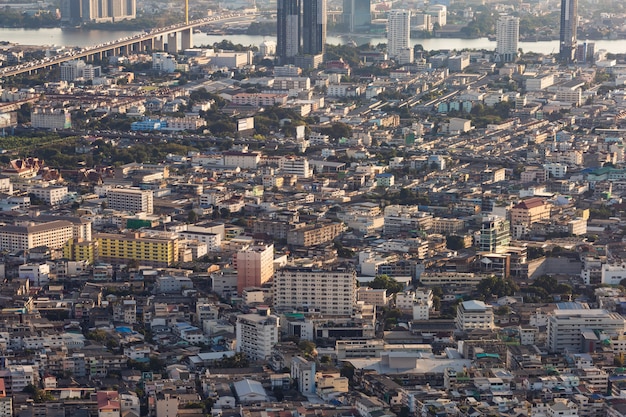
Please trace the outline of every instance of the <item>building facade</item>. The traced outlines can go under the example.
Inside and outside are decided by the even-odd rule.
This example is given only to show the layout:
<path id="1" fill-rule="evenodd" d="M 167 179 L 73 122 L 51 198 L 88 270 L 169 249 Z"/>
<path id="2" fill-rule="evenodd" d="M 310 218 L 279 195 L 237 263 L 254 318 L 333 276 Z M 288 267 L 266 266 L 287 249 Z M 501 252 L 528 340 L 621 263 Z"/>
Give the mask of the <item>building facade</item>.
<path id="1" fill-rule="evenodd" d="M 411 12 L 407 10 L 391 10 L 388 17 L 387 34 L 387 49 L 390 58 L 396 58 L 401 55 L 403 50 L 410 48 L 410 24 Z"/>
<path id="2" fill-rule="evenodd" d="M 518 52 L 519 30 L 519 18 L 517 17 L 504 15 L 500 17 L 497 22 L 496 31 L 496 39 L 497 43 L 496 52 L 499 56 L 501 61 L 508 62 L 516 61 Z"/>
<path id="3" fill-rule="evenodd" d="M 241 294 L 245 288 L 252 287 L 260 287 L 271 279 L 274 273 L 274 248 L 273 244 L 268 245 L 264 244 L 257 244 L 245 248 L 237 252 L 234 257 L 234 266 L 237 271 L 238 281 L 238 293 Z"/>
<path id="4" fill-rule="evenodd" d="M 107 192 L 107 197 L 108 207 L 115 210 L 133 212 L 137 213 L 141 212 L 149 214 L 153 214 L 153 194 L 151 190 L 128 189 L 119 188 L 121 189 L 112 189 Z"/>
<path id="5" fill-rule="evenodd" d="M 559 52 L 561 60 L 565 62 L 570 62 L 574 61 L 577 44 L 578 4 L 578 0 L 561 0 L 560 21 L 560 47 Z"/>
<path id="6" fill-rule="evenodd" d="M 274 307 L 280 311 L 312 311 L 327 315 L 333 315 L 352 316 L 356 301 L 356 293 L 357 287 L 356 272 L 352 270 L 332 270 L 326 271 L 307 268 L 287 268 L 276 271 L 273 281 L 273 291 Z"/>
<path id="7" fill-rule="evenodd" d="M 270 314 L 269 309 L 260 309 L 259 314 L 242 314 L 237 317 L 236 332 L 236 351 L 244 353 L 251 360 L 264 360 L 271 357 L 274 345 L 278 344 L 279 321 L 279 317 Z"/>

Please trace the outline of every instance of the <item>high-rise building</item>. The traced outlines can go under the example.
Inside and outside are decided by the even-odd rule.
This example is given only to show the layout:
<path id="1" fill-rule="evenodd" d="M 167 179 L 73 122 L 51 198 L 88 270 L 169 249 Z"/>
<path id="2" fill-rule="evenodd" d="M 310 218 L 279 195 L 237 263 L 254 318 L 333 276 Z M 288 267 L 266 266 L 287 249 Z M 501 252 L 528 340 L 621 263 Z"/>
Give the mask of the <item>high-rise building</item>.
<path id="1" fill-rule="evenodd" d="M 302 53 L 305 55 L 319 55 L 324 53 L 326 40 L 327 13 L 326 10 L 326 0 L 303 0 L 302 29 L 302 35 L 303 39 L 302 46 Z"/>
<path id="2" fill-rule="evenodd" d="M 519 29 L 519 18 L 505 15 L 500 17 L 498 20 L 496 30 L 496 36 L 497 44 L 496 51 L 499 56 L 501 61 L 508 62 L 515 61 L 518 51 Z"/>
<path id="3" fill-rule="evenodd" d="M 270 314 L 269 308 L 258 308 L 259 314 L 246 314 L 238 315 L 236 326 L 236 351 L 244 353 L 250 360 L 263 360 L 270 357 L 274 346 L 278 341 L 278 333 L 280 325 L 279 317 Z"/>
<path id="4" fill-rule="evenodd" d="M 234 258 L 234 266 L 237 271 L 238 279 L 238 293 L 241 294 L 245 288 L 252 287 L 259 287 L 270 280 L 274 273 L 274 245 L 257 244 L 243 249 L 237 252 Z"/>
<path id="5" fill-rule="evenodd" d="M 487 216 L 483 218 L 481 225 L 479 245 L 479 250 L 485 252 L 495 252 L 504 247 L 509 245 L 511 237 L 510 230 L 510 222 L 504 218 L 496 216 Z"/>
<path id="6" fill-rule="evenodd" d="M 407 10 L 391 10 L 388 15 L 387 36 L 387 50 L 390 58 L 396 58 L 402 54 L 404 50 L 410 48 L 410 22 L 411 12 Z"/>
<path id="7" fill-rule="evenodd" d="M 578 5 L 578 0 L 561 0 L 560 31 L 560 57 L 562 61 L 571 62 L 574 60 L 575 56 L 577 41 Z"/>
<path id="8" fill-rule="evenodd" d="M 595 43 L 585 41 L 585 42 L 577 46 L 576 55 L 576 63 L 593 63 L 594 59 L 595 49 Z"/>
<path id="9" fill-rule="evenodd" d="M 149 190 L 119 188 L 110 190 L 107 193 L 107 199 L 108 207 L 115 210 L 133 212 L 137 213 L 142 212 L 148 214 L 153 213 L 153 192 Z"/>
<path id="10" fill-rule="evenodd" d="M 278 0 L 277 5 L 277 42 L 276 53 L 282 64 L 290 63 L 300 52 L 300 48 L 301 36 L 300 32 L 301 6 L 300 0 Z"/>
<path id="11" fill-rule="evenodd" d="M 136 19 L 136 0 L 62 0 L 61 7 L 61 11 L 62 15 L 61 20 L 65 23 L 74 24 L 78 24 L 86 22 L 108 22 L 132 19 Z"/>
<path id="12" fill-rule="evenodd" d="M 365 32 L 369 31 L 371 24 L 371 0 L 344 0 L 343 3 L 343 14 L 342 12 L 343 22 L 347 28 L 351 33 L 356 32 Z"/>
<path id="13" fill-rule="evenodd" d="M 312 311 L 327 315 L 335 315 L 352 316 L 356 300 L 356 291 L 357 287 L 356 272 L 352 270 L 331 270 L 327 271 L 308 268 L 288 268 L 277 271 L 273 281 L 274 307 L 281 311 L 293 311 L 297 310 Z"/>

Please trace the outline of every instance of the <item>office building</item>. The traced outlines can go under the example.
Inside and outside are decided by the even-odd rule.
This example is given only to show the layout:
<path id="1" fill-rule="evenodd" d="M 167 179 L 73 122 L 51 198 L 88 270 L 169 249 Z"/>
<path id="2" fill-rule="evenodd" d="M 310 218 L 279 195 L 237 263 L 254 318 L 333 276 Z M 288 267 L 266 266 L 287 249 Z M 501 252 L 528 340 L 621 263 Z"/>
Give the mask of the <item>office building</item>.
<path id="1" fill-rule="evenodd" d="M 115 22 L 125 20 L 131 20 L 136 18 L 136 0 L 62 0 L 60 9 L 61 11 L 61 22 L 74 25 L 83 23 L 92 22 L 98 23 L 103 22 Z"/>
<path id="2" fill-rule="evenodd" d="M 149 190 L 129 189 L 119 188 L 110 190 L 107 193 L 107 197 L 108 207 L 115 210 L 139 213 L 153 214 L 153 192 Z"/>
<path id="3" fill-rule="evenodd" d="M 325 48 L 327 16 L 326 7 L 326 0 L 278 0 L 277 7 L 277 40 L 276 53 L 281 64 L 294 64 L 301 67 L 317 67 L 322 61 Z"/>
<path id="4" fill-rule="evenodd" d="M 302 51 L 303 55 L 323 55 L 325 49 L 326 37 L 327 16 L 326 5 L 326 0 L 303 0 L 302 27 Z"/>
<path id="5" fill-rule="evenodd" d="M 268 358 L 272 355 L 273 348 L 278 342 L 279 323 L 280 323 L 279 317 L 271 314 L 269 308 L 259 308 L 259 314 L 242 314 L 237 317 L 236 330 L 236 351 L 244 353 L 251 360 L 264 360 Z"/>
<path id="6" fill-rule="evenodd" d="M 274 307 L 280 311 L 303 311 L 318 312 L 325 315 L 335 315 L 352 316 L 356 300 L 356 293 L 357 287 L 356 274 L 355 270 L 317 270 L 310 268 L 285 268 L 276 272 L 273 281 L 273 291 Z"/>
<path id="7" fill-rule="evenodd" d="M 342 16 L 345 27 L 350 33 L 368 32 L 371 25 L 371 0 L 343 0 L 343 11 Z"/>
<path id="8" fill-rule="evenodd" d="M 616 335 L 620 335 L 624 333 L 624 319 L 620 314 L 601 309 L 590 309 L 581 307 L 574 309 L 566 308 L 554 310 L 548 317 L 547 342 L 549 351 L 553 353 L 563 353 L 566 351 L 572 353 L 589 351 L 586 345 L 585 341 L 592 343 L 597 340 L 598 333 L 604 333 L 609 336 Z"/>
<path id="9" fill-rule="evenodd" d="M 271 279 L 274 274 L 274 248 L 273 244 L 255 244 L 238 251 L 233 258 L 234 263 L 234 267 L 237 271 L 238 281 L 238 293 L 241 294 L 245 288 L 252 287 L 260 287 Z"/>
<path id="10" fill-rule="evenodd" d="M 403 51 L 410 47 L 410 21 L 411 13 L 407 10 L 391 10 L 388 15 L 387 36 L 387 50 L 390 58 L 395 59 L 402 54 Z"/>
<path id="11" fill-rule="evenodd" d="M 300 18 L 301 20 L 301 5 L 300 0 L 278 0 L 277 5 L 277 42 L 276 53 L 279 59 L 282 64 L 289 64 L 300 53 L 301 29 Z"/>
<path id="12" fill-rule="evenodd" d="M 583 43 L 578 45 L 576 51 L 576 62 L 581 63 L 594 63 L 595 47 L 595 43 L 586 41 Z"/>
<path id="13" fill-rule="evenodd" d="M 93 236 L 94 244 L 97 248 L 97 259 L 114 264 L 119 264 L 126 263 L 132 260 L 136 260 L 142 265 L 162 267 L 167 267 L 179 262 L 179 246 L 180 240 L 175 234 L 165 233 L 158 233 L 150 234 L 138 233 L 117 234 L 109 233 L 98 233 Z"/>
<path id="14" fill-rule="evenodd" d="M 487 216 L 482 219 L 479 242 L 479 250 L 483 252 L 495 252 L 509 245 L 511 237 L 510 232 L 510 224 L 508 220 L 497 216 Z"/>
<path id="15" fill-rule="evenodd" d="M 463 331 L 477 329 L 489 330 L 494 328 L 494 316 L 492 306 L 488 305 L 481 301 L 475 300 L 471 300 L 460 303 L 457 308 L 456 325 L 457 329 Z"/>
<path id="16" fill-rule="evenodd" d="M 578 0 L 561 0 L 560 21 L 560 50 L 559 48 L 560 59 L 565 62 L 571 62 L 574 60 L 575 56 L 577 41 L 578 5 Z"/>
<path id="17" fill-rule="evenodd" d="M 73 226 L 71 222 L 59 220 L 45 223 L 16 226 L 8 225 L 0 228 L 0 249 L 8 252 L 32 249 L 36 247 L 45 246 L 52 249 L 57 249 L 63 247 L 68 240 L 72 239 L 73 235 Z"/>
<path id="18" fill-rule="evenodd" d="M 516 60 L 518 52 L 519 30 L 519 18 L 511 16 L 500 16 L 497 22 L 496 31 L 496 37 L 497 43 L 496 52 L 498 55 L 500 60 L 504 62 L 511 62 Z"/>

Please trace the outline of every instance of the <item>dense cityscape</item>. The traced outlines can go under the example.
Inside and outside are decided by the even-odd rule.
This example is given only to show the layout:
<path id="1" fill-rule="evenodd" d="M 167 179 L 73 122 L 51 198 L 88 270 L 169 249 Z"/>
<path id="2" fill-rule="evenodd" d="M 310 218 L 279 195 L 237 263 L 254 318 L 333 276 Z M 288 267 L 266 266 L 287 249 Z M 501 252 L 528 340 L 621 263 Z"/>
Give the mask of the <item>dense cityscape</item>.
<path id="1" fill-rule="evenodd" d="M 52 45 L 43 34 L 38 45 L 4 41 L 0 47 L 0 417 L 620 417 L 626 415 L 626 279 L 626 148 L 626 49 L 612 46 L 626 38 L 626 5 L 621 2 L 565 0 L 532 3 L 297 0 L 171 3 L 128 0 L 64 0 L 8 4 L 0 13 L 0 34 L 52 27 L 90 37 L 94 30 L 132 30 L 115 39 L 77 45 Z M 494 48 L 467 50 L 453 45 L 468 38 L 487 38 Z M 549 55 L 520 47 L 533 42 L 555 41 L 555 49 Z M 430 39 L 449 39 L 449 49 L 428 50 L 421 44 Z M 241 32 L 260 38 L 253 46 L 231 41 Z M 207 45 L 208 32 L 224 39 Z"/>

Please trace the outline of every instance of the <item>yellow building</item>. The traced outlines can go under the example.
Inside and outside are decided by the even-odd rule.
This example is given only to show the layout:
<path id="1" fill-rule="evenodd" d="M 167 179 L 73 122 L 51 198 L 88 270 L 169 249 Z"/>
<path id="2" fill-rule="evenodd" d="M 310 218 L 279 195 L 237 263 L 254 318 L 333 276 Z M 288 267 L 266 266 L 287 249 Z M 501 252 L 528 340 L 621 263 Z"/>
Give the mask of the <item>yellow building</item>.
<path id="1" fill-rule="evenodd" d="M 63 248 L 63 257 L 72 261 L 85 261 L 92 265 L 93 265 L 97 257 L 98 241 L 87 241 L 79 238 L 77 239 L 71 239 L 67 241 Z"/>
<path id="2" fill-rule="evenodd" d="M 123 263 L 132 260 L 137 260 L 141 265 L 160 266 L 170 266 L 179 262 L 179 239 L 176 235 L 169 233 L 156 233 L 152 234 L 140 233 L 114 234 L 108 233 L 99 233 L 94 236 L 94 240 L 98 242 L 98 252 L 97 259 L 104 262 L 115 263 Z"/>

